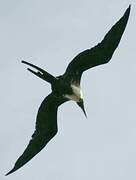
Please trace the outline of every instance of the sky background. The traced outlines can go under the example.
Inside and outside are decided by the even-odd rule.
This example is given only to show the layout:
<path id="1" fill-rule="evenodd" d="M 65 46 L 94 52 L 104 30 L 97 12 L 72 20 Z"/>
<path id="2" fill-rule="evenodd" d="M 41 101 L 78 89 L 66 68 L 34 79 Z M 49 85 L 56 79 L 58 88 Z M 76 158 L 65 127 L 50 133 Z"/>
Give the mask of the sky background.
<path id="1" fill-rule="evenodd" d="M 85 179 L 102 180 L 136 180 L 136 174 L 136 86 L 135 82 L 136 74 L 136 48 L 135 44 L 136 24 L 136 2 L 125 0 L 97 0 L 93 1 L 87 0 L 71 0 L 67 1 L 63 0 L 32 0 L 26 0 L 20 1 L 16 0 L 8 1 L 10 0 L 1 1 L 0 2 L 0 87 L 0 100 L 1 118 L 0 125 L 0 179 L 18 180 L 70 180 L 81 180 Z M 58 75 L 62 74 L 69 63 L 78 53 L 88 48 L 92 47 L 102 40 L 106 33 L 123 14 L 130 3 L 132 4 L 131 13 L 127 27 L 120 43 L 112 59 L 108 64 L 91 69 L 83 74 L 81 86 L 83 90 L 88 119 L 85 118 L 82 112 L 75 103 L 71 101 L 62 105 L 59 109 L 58 114 L 58 120 L 59 132 L 41 152 L 22 168 L 13 174 L 6 177 L 4 176 L 13 166 L 15 162 L 25 149 L 34 131 L 37 111 L 39 106 L 42 101 L 50 92 L 50 85 L 36 77 L 26 70 L 26 66 L 21 64 L 21 60 L 25 60 L 45 69 L 54 75 Z"/>

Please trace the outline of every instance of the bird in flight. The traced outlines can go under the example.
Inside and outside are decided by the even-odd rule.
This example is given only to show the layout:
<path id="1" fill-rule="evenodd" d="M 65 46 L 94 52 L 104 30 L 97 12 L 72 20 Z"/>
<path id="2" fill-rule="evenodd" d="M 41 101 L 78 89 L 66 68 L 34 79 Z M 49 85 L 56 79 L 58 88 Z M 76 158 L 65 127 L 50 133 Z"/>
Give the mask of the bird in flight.
<path id="1" fill-rule="evenodd" d="M 89 69 L 98 65 L 104 64 L 109 62 L 112 56 L 120 41 L 126 26 L 129 16 L 131 7 L 130 4 L 122 17 L 119 20 L 110 30 L 105 36 L 103 40 L 99 44 L 92 48 L 86 50 L 77 55 L 70 63 L 66 69 L 65 73 L 61 76 L 55 77 L 44 70 L 32 64 L 22 60 L 22 63 L 26 64 L 35 69 L 37 71 L 31 70 L 33 69 L 28 68 L 29 71 L 35 75 L 51 84 L 52 91 L 43 101 L 39 108 L 36 120 L 36 126 L 34 134 L 33 134 L 29 143 L 22 155 L 18 159 L 15 164 L 12 170 L 5 175 L 9 175 L 23 166 L 45 147 L 48 142 L 55 136 L 58 130 L 57 125 L 57 110 L 59 106 L 67 101 L 72 100 L 76 102 L 78 106 L 82 109 L 86 117 L 86 110 L 85 112 L 83 97 L 82 92 L 80 86 L 80 82 L 83 72 Z"/>

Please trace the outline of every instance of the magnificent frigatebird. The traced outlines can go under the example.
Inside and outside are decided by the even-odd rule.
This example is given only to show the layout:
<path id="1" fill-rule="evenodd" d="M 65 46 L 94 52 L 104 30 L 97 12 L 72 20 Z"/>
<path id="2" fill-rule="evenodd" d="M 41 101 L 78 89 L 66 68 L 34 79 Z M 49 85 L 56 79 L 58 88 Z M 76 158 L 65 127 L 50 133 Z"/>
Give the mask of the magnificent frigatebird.
<path id="1" fill-rule="evenodd" d="M 43 101 L 38 111 L 36 123 L 36 129 L 28 145 L 22 155 L 18 159 L 15 164 L 12 170 L 5 175 L 8 175 L 12 173 L 23 166 L 45 147 L 48 142 L 55 136 L 58 130 L 57 127 L 57 110 L 60 105 L 65 102 L 70 100 L 74 100 L 82 109 L 86 116 L 86 113 L 84 107 L 82 92 L 80 88 L 80 83 L 81 77 L 83 72 L 95 66 L 107 63 L 109 62 L 112 56 L 120 41 L 126 26 L 129 17 L 130 11 L 131 6 L 129 6 L 124 14 L 120 19 L 111 29 L 106 35 L 103 40 L 99 44 L 92 48 L 84 51 L 79 54 L 71 61 L 63 75 L 55 77 L 44 70 L 36 66 L 25 61 L 22 61 L 22 63 L 26 64 L 37 70 L 37 71 L 32 70 L 28 68 L 28 70 L 37 76 L 51 84 L 52 93 L 47 96 Z"/>

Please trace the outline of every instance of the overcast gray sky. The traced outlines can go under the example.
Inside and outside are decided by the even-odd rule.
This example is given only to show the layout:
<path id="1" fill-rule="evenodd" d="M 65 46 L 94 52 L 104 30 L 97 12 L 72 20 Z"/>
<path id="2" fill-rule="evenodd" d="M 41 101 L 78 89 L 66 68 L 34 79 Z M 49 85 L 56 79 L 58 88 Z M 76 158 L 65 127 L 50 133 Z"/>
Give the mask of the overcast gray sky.
<path id="1" fill-rule="evenodd" d="M 16 0 L 8 1 L 10 0 L 1 1 L 0 2 L 0 80 L 1 84 L 0 103 L 1 114 L 0 137 L 0 179 L 18 180 L 23 180 L 27 179 L 32 180 L 81 180 L 85 179 L 102 180 L 136 180 L 136 174 L 136 86 L 135 82 L 136 74 L 136 48 L 135 44 L 136 24 L 136 2 L 127 0 L 97 0 L 93 1 L 87 0 L 71 0 L 67 1 L 63 0 L 26 0 L 20 1 Z M 61 106 L 58 113 L 58 121 L 59 131 L 57 135 L 36 157 L 15 173 L 6 177 L 4 176 L 13 166 L 18 157 L 21 155 L 29 141 L 35 126 L 35 119 L 38 108 L 44 97 L 48 95 L 50 91 L 50 85 L 34 76 L 26 70 L 26 66 L 20 63 L 22 59 L 37 65 L 56 75 L 62 74 L 68 64 L 76 54 L 84 50 L 95 45 L 102 40 L 104 36 L 111 27 L 123 14 L 130 3 L 132 4 L 131 13 L 128 24 L 119 46 L 109 64 L 97 67 L 86 72 L 83 76 L 82 83 L 88 119 L 86 119 L 81 111 L 73 101 L 69 102 Z"/>

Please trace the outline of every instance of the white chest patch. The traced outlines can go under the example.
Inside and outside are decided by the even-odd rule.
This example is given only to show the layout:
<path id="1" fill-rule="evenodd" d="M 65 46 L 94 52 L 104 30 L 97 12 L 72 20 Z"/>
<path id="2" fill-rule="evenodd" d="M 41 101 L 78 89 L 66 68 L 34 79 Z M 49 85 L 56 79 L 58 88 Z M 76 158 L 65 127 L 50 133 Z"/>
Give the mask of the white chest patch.
<path id="1" fill-rule="evenodd" d="M 71 85 L 73 92 L 73 94 L 71 95 L 65 95 L 65 97 L 71 100 L 78 102 L 82 99 L 83 99 L 83 94 L 79 86 Z"/>

